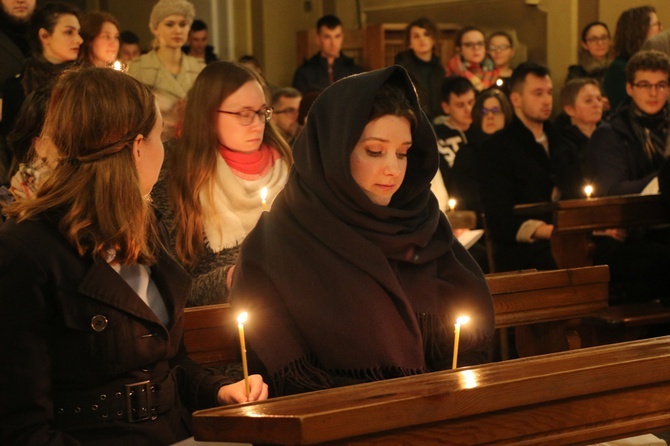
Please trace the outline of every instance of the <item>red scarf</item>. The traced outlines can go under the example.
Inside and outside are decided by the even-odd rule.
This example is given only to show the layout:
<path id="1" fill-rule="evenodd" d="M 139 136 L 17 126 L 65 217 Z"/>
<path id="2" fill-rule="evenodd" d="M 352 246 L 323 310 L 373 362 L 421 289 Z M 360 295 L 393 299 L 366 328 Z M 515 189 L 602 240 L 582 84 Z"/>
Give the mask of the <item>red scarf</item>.
<path id="1" fill-rule="evenodd" d="M 274 164 L 281 156 L 277 150 L 263 143 L 258 151 L 250 152 L 239 152 L 231 150 L 222 145 L 219 146 L 219 151 L 221 155 L 236 176 L 246 180 L 254 180 L 265 176 L 271 169 Z"/>

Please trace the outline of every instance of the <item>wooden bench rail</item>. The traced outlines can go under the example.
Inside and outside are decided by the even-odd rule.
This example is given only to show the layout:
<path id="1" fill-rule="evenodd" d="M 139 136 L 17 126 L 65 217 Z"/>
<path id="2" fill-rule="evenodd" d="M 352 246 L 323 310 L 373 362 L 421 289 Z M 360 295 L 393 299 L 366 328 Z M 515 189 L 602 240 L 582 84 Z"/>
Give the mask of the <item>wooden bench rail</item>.
<path id="1" fill-rule="evenodd" d="M 358 385 L 273 399 L 267 401 L 198 411 L 194 415 L 194 431 L 196 440 L 246 442 L 257 444 L 312 444 L 326 442 L 353 444 L 538 444 L 574 444 L 607 440 L 670 428 L 670 337 L 664 337 L 491 364 L 475 367 Z"/>
<path id="2" fill-rule="evenodd" d="M 236 321 L 236 317 L 232 312 L 232 307 L 228 304 L 212 305 L 186 308 L 184 315 L 184 339 L 189 355 L 193 360 L 206 367 L 213 367 L 232 362 L 240 362 L 241 358 Z"/>
<path id="3" fill-rule="evenodd" d="M 592 267 L 553 271 L 521 271 L 515 274 L 496 274 L 487 276 L 488 285 L 492 292 L 495 314 L 495 322 L 497 328 L 582 317 L 595 314 L 607 307 L 609 273 L 607 265 Z M 187 308 L 185 312 L 185 342 L 191 358 L 202 365 L 211 367 L 233 362 L 239 362 L 241 358 L 235 316 L 229 304 L 221 304 L 207 306 Z"/>
<path id="4" fill-rule="evenodd" d="M 593 315 L 607 308 L 608 298 L 609 268 L 605 266 L 590 267 L 548 271 L 535 271 L 487 276 L 487 281 L 493 297 L 496 328 L 508 327 L 575 318 Z"/>
<path id="5" fill-rule="evenodd" d="M 592 265 L 594 252 L 593 231 L 624 227 L 646 226 L 670 223 L 670 213 L 662 203 L 659 195 L 625 195 L 623 196 L 600 197 L 587 199 L 566 200 L 553 203 L 534 203 L 515 206 L 514 211 L 517 215 L 529 216 L 553 213 L 554 230 L 551 240 L 552 253 L 559 268 L 572 268 Z"/>

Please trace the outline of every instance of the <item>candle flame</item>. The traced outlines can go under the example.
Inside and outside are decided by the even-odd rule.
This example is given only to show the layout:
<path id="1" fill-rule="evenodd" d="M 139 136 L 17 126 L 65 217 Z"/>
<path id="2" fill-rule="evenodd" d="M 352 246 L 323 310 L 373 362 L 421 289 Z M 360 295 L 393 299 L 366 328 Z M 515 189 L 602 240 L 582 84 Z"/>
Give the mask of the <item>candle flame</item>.
<path id="1" fill-rule="evenodd" d="M 120 61 L 116 60 L 112 65 L 112 68 L 117 71 L 121 71 L 123 67 L 122 63 Z"/>
<path id="2" fill-rule="evenodd" d="M 451 210 L 455 209 L 457 201 L 454 199 L 452 198 L 448 200 L 448 206 L 450 210 Z"/>
<path id="3" fill-rule="evenodd" d="M 499 88 L 500 87 L 503 85 L 503 80 L 499 78 L 499 79 L 496 80 L 496 84 Z"/>
<path id="4" fill-rule="evenodd" d="M 263 203 L 265 203 L 267 198 L 268 193 L 268 189 L 267 187 L 263 187 L 260 192 L 260 196 Z"/>
<path id="5" fill-rule="evenodd" d="M 470 321 L 470 317 L 468 316 L 461 316 L 457 318 L 456 323 L 460 325 L 466 324 Z"/>
<path id="6" fill-rule="evenodd" d="M 239 324 L 243 324 L 246 322 L 248 315 L 247 311 L 239 314 L 237 319 Z"/>
<path id="7" fill-rule="evenodd" d="M 589 184 L 584 187 L 584 192 L 588 198 L 589 197 L 591 196 L 593 192 L 593 188 L 592 185 Z"/>

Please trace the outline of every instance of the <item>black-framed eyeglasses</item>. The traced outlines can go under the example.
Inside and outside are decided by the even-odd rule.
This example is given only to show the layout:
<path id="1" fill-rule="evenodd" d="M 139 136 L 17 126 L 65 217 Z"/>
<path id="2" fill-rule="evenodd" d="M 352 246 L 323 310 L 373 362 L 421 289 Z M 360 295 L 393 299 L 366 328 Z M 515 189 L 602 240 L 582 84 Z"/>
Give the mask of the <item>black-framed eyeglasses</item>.
<path id="1" fill-rule="evenodd" d="M 465 42 L 461 45 L 464 47 L 469 49 L 478 48 L 484 48 L 485 46 L 485 42 L 481 41 L 477 41 L 479 42 Z"/>
<path id="2" fill-rule="evenodd" d="M 590 37 L 586 39 L 586 42 L 592 44 L 601 42 L 602 43 L 610 41 L 610 36 L 606 35 L 604 35 L 599 37 L 597 36 Z"/>
<path id="3" fill-rule="evenodd" d="M 661 81 L 655 84 L 650 83 L 645 81 L 630 84 L 633 86 L 645 90 L 649 92 L 653 89 L 655 89 L 660 92 L 664 91 L 668 89 L 669 83 L 665 81 Z"/>
<path id="4" fill-rule="evenodd" d="M 280 114 L 297 115 L 299 112 L 300 111 L 296 108 L 290 107 L 285 109 L 273 111 L 273 114 Z"/>
<path id="5" fill-rule="evenodd" d="M 273 114 L 273 108 L 271 107 L 265 106 L 260 109 L 256 111 L 250 110 L 243 110 L 239 112 L 234 112 L 222 110 L 218 110 L 217 112 L 231 115 L 235 115 L 243 126 L 247 126 L 252 124 L 255 116 L 258 116 L 259 120 L 263 123 L 269 122 Z"/>
<path id="6" fill-rule="evenodd" d="M 512 47 L 511 46 L 506 44 L 501 44 L 503 45 L 490 45 L 488 46 L 488 50 L 491 52 L 503 51 L 508 49 Z"/>
<path id="7" fill-rule="evenodd" d="M 502 112 L 500 108 L 498 107 L 493 107 L 489 109 L 485 108 L 481 108 L 482 116 L 485 116 L 490 113 L 494 115 L 501 114 Z"/>

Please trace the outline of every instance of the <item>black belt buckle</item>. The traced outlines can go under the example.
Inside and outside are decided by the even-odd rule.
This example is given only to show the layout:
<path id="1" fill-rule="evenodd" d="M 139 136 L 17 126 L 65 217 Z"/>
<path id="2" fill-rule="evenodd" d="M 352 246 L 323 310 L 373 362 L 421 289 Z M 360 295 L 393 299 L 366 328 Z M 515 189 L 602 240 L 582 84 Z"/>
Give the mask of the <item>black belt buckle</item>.
<path id="1" fill-rule="evenodd" d="M 151 394 L 151 385 L 150 380 L 147 380 L 125 385 L 125 393 L 127 408 L 127 420 L 132 423 L 151 419 L 151 405 L 152 401 Z"/>

